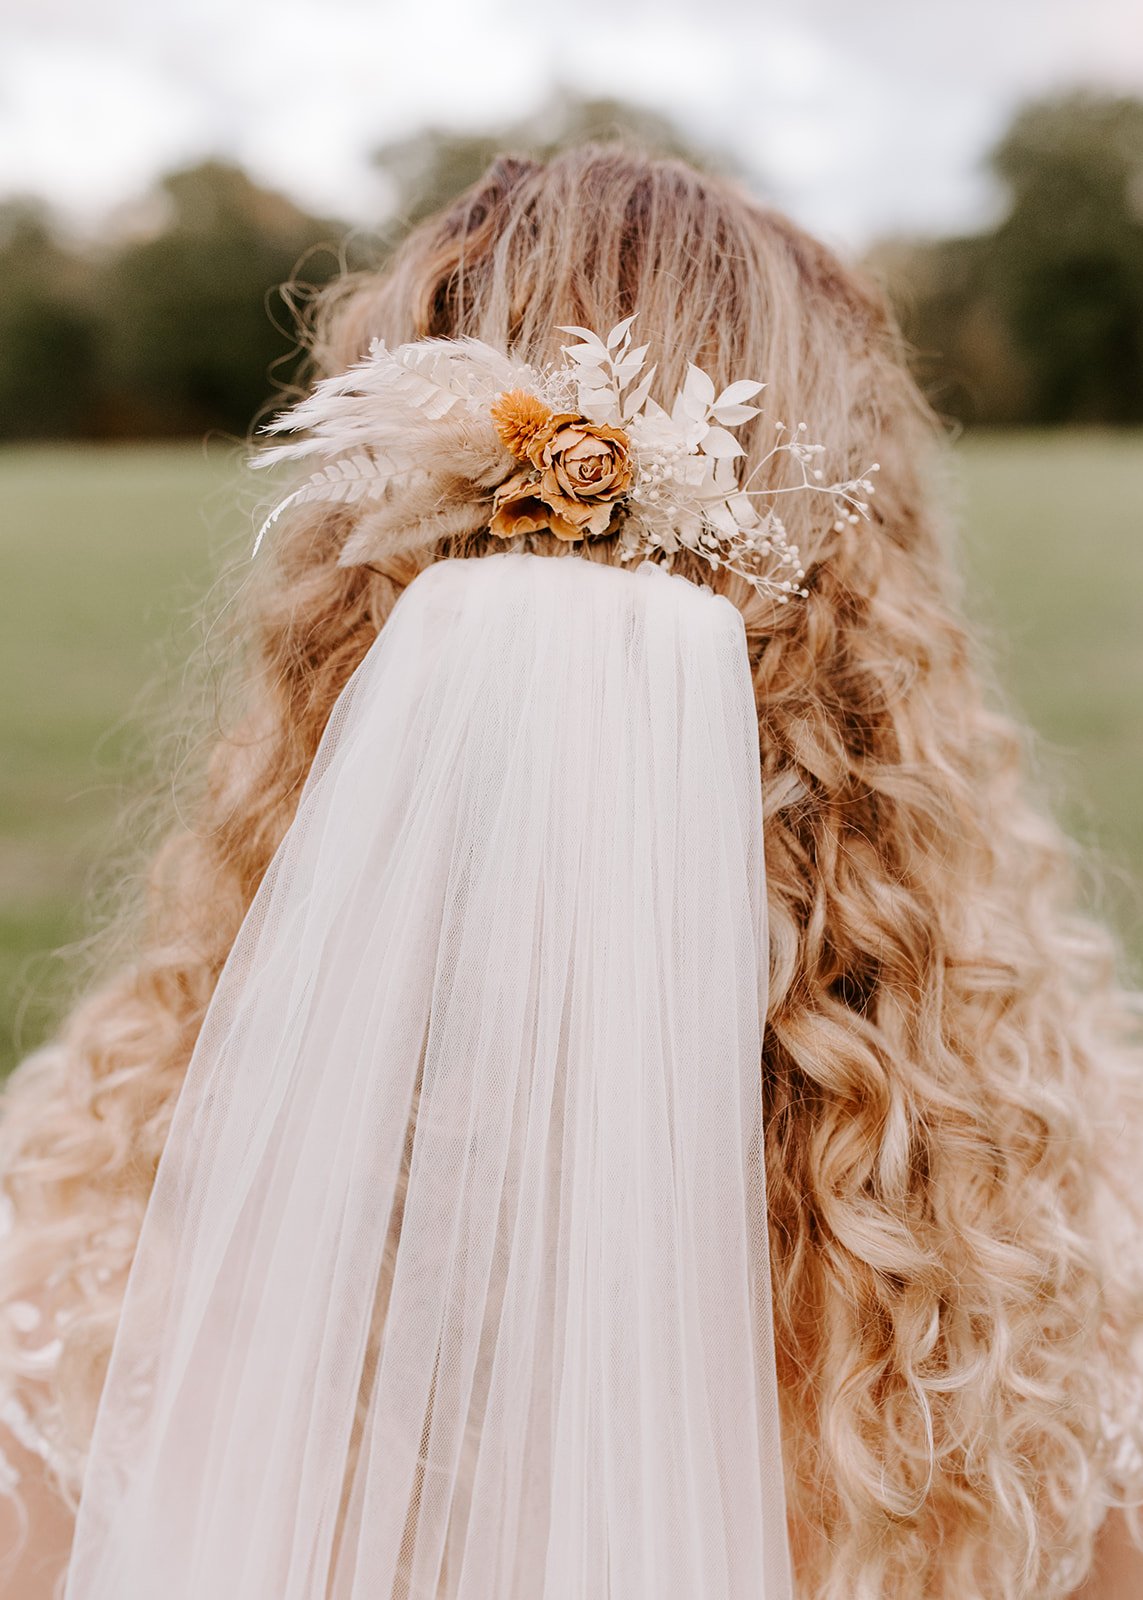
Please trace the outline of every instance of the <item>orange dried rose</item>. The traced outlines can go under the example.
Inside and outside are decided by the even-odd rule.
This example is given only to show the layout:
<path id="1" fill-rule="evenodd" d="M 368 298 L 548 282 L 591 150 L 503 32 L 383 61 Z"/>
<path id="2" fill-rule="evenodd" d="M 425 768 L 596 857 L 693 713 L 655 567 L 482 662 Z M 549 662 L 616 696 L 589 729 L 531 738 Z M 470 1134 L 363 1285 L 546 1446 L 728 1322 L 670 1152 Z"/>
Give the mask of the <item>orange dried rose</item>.
<path id="1" fill-rule="evenodd" d="M 501 440 L 510 453 L 521 461 L 528 459 L 530 447 L 535 437 L 544 430 L 555 415 L 538 397 L 525 390 L 516 389 L 502 392 L 493 403 L 490 409 L 494 425 Z"/>
<path id="2" fill-rule="evenodd" d="M 527 454 L 535 471 L 517 473 L 496 491 L 490 531 L 502 537 L 547 528 L 556 536 L 568 541 L 605 534 L 617 501 L 630 487 L 633 475 L 627 436 L 622 430 L 571 414 L 555 414 L 533 437 Z"/>
<path id="3" fill-rule="evenodd" d="M 557 414 L 534 438 L 528 452 L 532 464 L 544 473 L 554 474 L 554 489 L 565 496 L 583 499 L 614 499 L 627 490 L 632 478 L 628 436 L 621 430 L 606 424 L 592 422 L 582 417 Z"/>
<path id="4" fill-rule="evenodd" d="M 519 534 L 548 529 L 561 538 L 570 540 L 582 537 L 581 526 L 564 519 L 539 498 L 540 480 L 533 471 L 523 471 L 514 475 L 496 490 L 493 502 L 493 514 L 489 526 L 491 534 L 507 539 Z"/>

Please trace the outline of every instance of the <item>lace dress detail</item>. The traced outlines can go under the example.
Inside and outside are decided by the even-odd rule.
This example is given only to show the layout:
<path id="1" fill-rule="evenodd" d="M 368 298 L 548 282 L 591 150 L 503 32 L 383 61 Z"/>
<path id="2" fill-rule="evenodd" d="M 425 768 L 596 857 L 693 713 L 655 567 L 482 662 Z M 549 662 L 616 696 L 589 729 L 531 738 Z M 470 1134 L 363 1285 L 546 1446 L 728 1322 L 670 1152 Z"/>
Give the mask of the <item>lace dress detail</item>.
<path id="1" fill-rule="evenodd" d="M 10 1453 L 13 1444 L 29 1455 L 41 1459 L 51 1476 L 59 1476 L 61 1464 L 51 1446 L 13 1386 L 11 1375 L 3 1373 L 0 1377 L 0 1495 L 11 1497 L 19 1488 L 20 1472 Z M 62 1346 L 54 1321 L 46 1319 L 38 1307 L 27 1301 L 14 1301 L 0 1310 L 25 1350 L 25 1376 L 32 1383 L 49 1381 Z M 11 1224 L 11 1207 L 5 1197 L 0 1196 L 0 1236 L 9 1231 Z"/>
<path id="2" fill-rule="evenodd" d="M 1108 1477 L 1115 1486 L 1143 1481 L 1143 1452 L 1138 1441 L 1141 1431 L 1137 1419 L 1143 1415 L 1143 1377 L 1137 1376 L 1125 1393 L 1120 1396 L 1118 1405 L 1107 1401 L 1102 1411 L 1102 1432 L 1107 1452 Z M 1134 1427 L 1128 1426 L 1124 1421 L 1125 1416 L 1136 1419 Z"/>

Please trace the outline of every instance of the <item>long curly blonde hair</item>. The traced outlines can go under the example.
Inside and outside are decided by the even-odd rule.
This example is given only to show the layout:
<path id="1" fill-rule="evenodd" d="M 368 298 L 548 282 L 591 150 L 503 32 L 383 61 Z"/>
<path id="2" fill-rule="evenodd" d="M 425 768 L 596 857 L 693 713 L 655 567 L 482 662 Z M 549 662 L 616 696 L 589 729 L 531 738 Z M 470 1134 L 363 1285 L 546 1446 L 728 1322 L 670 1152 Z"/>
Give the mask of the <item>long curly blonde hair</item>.
<path id="1" fill-rule="evenodd" d="M 1130 1445 L 1143 1443 L 1134 1346 L 1143 1322 L 1143 1219 L 1130 1142 L 1142 1125 L 1134 1009 L 1115 989 L 1115 950 L 1107 933 L 1078 913 L 1072 848 L 1027 792 L 1023 732 L 994 710 L 962 618 L 937 497 L 941 433 L 909 375 L 882 293 L 805 233 L 728 182 L 615 147 L 586 146 L 544 163 L 504 157 L 449 209 L 417 227 L 385 271 L 346 277 L 320 301 L 311 333 L 315 373 L 337 371 L 364 354 L 371 338 L 474 335 L 541 360 L 557 355 L 560 323 L 604 328 L 634 310 L 661 358 L 661 390 L 672 394 L 692 358 L 725 383 L 745 373 L 767 378 L 764 414 L 742 431 L 754 467 L 782 419 L 836 446 L 830 476 L 848 477 L 881 463 L 872 521 L 856 527 L 815 518 L 810 496 L 793 496 L 789 529 L 806 557 L 808 599 L 778 609 L 728 575 L 700 571 L 743 610 L 761 730 L 772 969 L 763 1063 L 772 1258 L 788 1485 L 800 1594 L 820 1600 L 962 1596 L 1047 1600 L 1070 1591 L 1089 1564 L 1093 1528 L 1109 1498 L 1143 1496 Z M 353 508 L 317 506 L 279 525 L 243 598 L 236 716 L 212 749 L 196 815 L 167 838 L 149 875 L 147 915 L 134 957 L 73 1011 L 57 1038 L 18 1069 L 7 1092 L 0 1163 L 15 1222 L 0 1259 L 2 1299 L 49 1293 L 65 1319 L 64 1352 L 42 1415 L 78 1478 L 134 1242 L 188 1058 L 228 949 L 293 811 L 331 707 L 408 581 L 429 561 L 493 548 L 488 533 L 427 548 L 397 565 L 340 569 L 335 556 L 353 526 Z M 616 560 L 612 538 L 585 547 L 591 559 Z M 1125 1431 L 1114 1452 L 1105 1417 Z"/>

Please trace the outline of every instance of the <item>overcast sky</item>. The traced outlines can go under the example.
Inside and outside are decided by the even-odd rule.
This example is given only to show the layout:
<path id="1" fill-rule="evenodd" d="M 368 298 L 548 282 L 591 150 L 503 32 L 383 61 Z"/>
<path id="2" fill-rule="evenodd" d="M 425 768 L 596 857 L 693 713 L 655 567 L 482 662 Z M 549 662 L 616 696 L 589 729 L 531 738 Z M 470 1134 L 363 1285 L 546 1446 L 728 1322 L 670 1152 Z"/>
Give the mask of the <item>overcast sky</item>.
<path id="1" fill-rule="evenodd" d="M 159 170 L 210 154 L 225 154 L 316 208 L 371 223 L 385 200 L 365 157 L 371 146 L 430 121 L 464 127 L 512 120 L 536 107 L 559 81 L 586 93 L 618 95 L 667 111 L 698 138 L 732 149 L 771 179 L 771 192 L 797 218 L 839 246 L 857 248 L 886 230 L 951 230 L 985 223 L 998 205 L 980 160 L 1021 98 L 1076 82 L 1143 93 L 1143 0 L 799 0 L 798 4 L 740 0 L 634 0 L 145 0 L 0 0 L 0 194 L 37 191 L 84 227 L 143 188 Z"/>

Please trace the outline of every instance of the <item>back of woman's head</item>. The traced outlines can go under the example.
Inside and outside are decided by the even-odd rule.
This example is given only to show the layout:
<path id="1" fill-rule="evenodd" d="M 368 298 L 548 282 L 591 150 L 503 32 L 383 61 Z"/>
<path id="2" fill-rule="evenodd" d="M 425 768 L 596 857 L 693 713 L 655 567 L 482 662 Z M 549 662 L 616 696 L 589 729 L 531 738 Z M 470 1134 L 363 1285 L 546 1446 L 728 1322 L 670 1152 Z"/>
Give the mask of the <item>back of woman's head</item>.
<path id="1" fill-rule="evenodd" d="M 810 493 L 791 496 L 787 522 L 805 565 L 807 598 L 780 607 L 687 556 L 677 568 L 724 590 L 743 610 L 755 684 L 763 765 L 772 976 L 763 1063 L 771 1239 L 789 1490 L 804 1594 L 1049 1596 L 1068 1592 L 1067 1558 L 1083 1564 L 1111 1471 L 1101 1418 L 1133 1374 L 1129 1343 L 1143 1321 L 1138 1277 L 1116 1247 L 1141 1221 L 1126 1166 L 1104 1135 L 1126 1116 L 1136 1126 L 1125 1006 L 1113 994 L 1111 941 L 1073 912 L 1069 849 L 1022 792 L 1020 732 L 985 704 L 933 505 L 935 430 L 880 292 L 795 226 L 727 182 L 617 148 L 587 146 L 541 163 L 506 156 L 447 210 L 416 228 L 384 271 L 350 276 L 323 297 L 311 332 L 318 375 L 361 359 L 372 341 L 472 335 L 536 361 L 556 356 L 569 323 L 603 330 L 633 312 L 659 366 L 655 391 L 673 395 L 692 360 L 723 385 L 743 376 L 766 380 L 762 413 L 739 431 L 755 487 L 779 490 L 794 481 L 789 457 L 772 451 L 777 426 L 809 422 L 837 479 L 881 467 L 868 521 L 838 519 Z M 406 583 L 428 561 L 505 547 L 486 530 L 362 567 L 337 565 L 356 509 L 314 504 L 277 524 L 240 611 L 239 713 L 213 751 L 195 823 L 172 834 L 153 868 L 147 929 L 138 956 L 73 1013 L 57 1042 L 21 1069 L 9 1098 L 2 1156 L 18 1222 L 2 1262 L 6 1297 L 54 1270 L 79 1313 L 68 1334 L 55 1422 L 80 1459 L 135 1234 L 186 1062 L 224 957 L 292 812 L 331 707 Z M 618 560 L 614 536 L 582 547 L 591 560 Z M 567 551 L 544 532 L 523 536 L 521 548 Z"/>
<path id="2" fill-rule="evenodd" d="M 650 344 L 658 394 L 673 395 L 694 361 L 723 386 L 744 375 L 766 379 L 763 414 L 742 432 L 755 482 L 793 480 L 794 464 L 779 455 L 758 475 L 759 461 L 770 454 L 779 420 L 792 429 L 803 419 L 833 448 L 828 464 L 843 476 L 859 474 L 884 446 L 882 494 L 890 496 L 879 520 L 894 541 L 908 546 L 926 534 L 920 507 L 918 444 L 932 430 L 929 414 L 901 362 L 899 338 L 880 293 L 784 217 L 753 202 L 743 190 L 672 160 L 651 161 L 616 147 L 590 146 L 569 151 L 545 164 L 506 156 L 452 206 L 414 230 L 385 274 L 349 277 L 328 296 L 317 319 L 315 357 L 320 370 L 339 371 L 363 356 L 374 336 L 394 345 L 414 338 L 474 336 L 539 363 L 557 356 L 569 324 L 603 329 L 636 311 L 638 340 Z M 787 509 L 811 561 L 837 553 L 828 507 L 798 500 Z M 926 551 L 919 566 L 931 578 Z"/>

